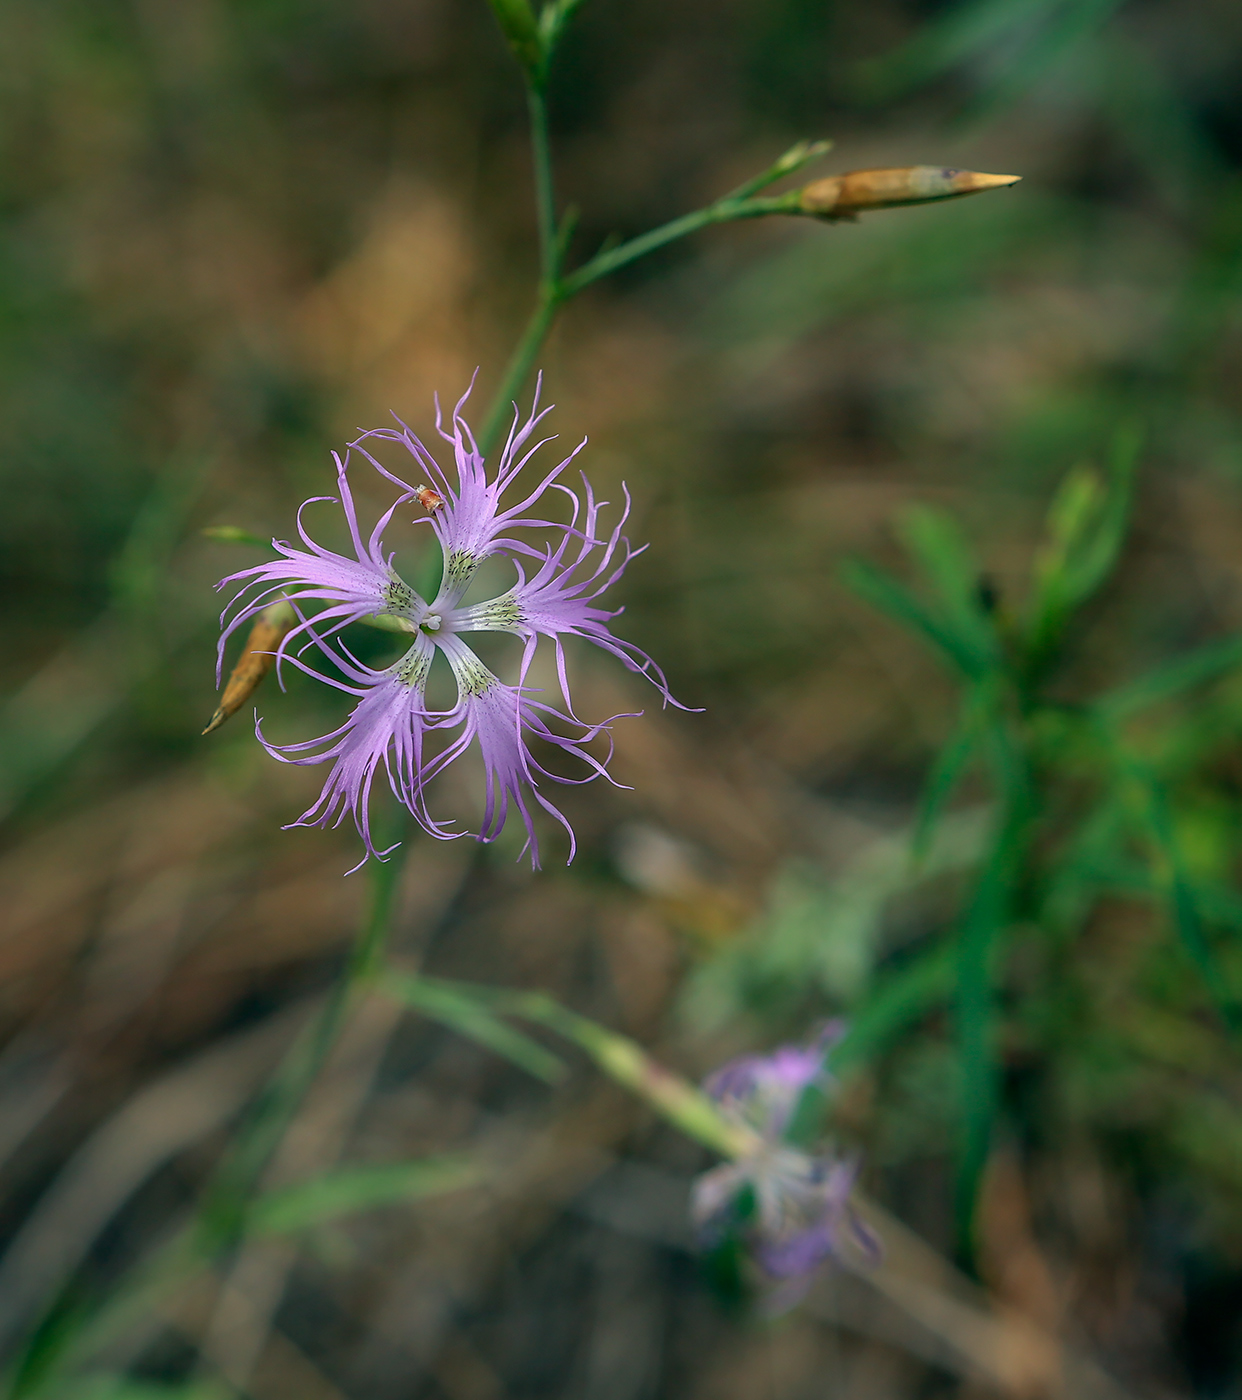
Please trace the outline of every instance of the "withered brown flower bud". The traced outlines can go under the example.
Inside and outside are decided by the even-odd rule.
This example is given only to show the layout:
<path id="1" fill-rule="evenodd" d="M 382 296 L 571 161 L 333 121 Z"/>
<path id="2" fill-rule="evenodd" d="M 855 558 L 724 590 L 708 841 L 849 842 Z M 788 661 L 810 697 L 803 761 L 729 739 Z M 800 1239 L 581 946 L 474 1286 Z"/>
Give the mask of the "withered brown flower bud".
<path id="1" fill-rule="evenodd" d="M 218 706 L 202 733 L 206 735 L 217 729 L 240 708 L 257 688 L 274 664 L 276 649 L 298 620 L 292 604 L 282 598 L 263 609 L 256 618 L 241 654 L 230 676 Z"/>
<path id="2" fill-rule="evenodd" d="M 1021 176 L 990 174 L 931 166 L 908 167 L 854 171 L 813 182 L 801 190 L 799 203 L 802 213 L 825 219 L 847 219 L 867 210 L 900 206 L 959 197 L 1017 183 Z"/>

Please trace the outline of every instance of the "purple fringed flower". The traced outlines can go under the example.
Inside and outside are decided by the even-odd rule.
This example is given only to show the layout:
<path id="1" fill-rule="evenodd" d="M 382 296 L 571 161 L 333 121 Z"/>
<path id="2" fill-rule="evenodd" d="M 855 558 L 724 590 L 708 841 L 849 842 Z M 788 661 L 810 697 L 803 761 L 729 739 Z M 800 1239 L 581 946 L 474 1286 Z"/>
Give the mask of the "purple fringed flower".
<path id="1" fill-rule="evenodd" d="M 608 776 L 605 763 L 582 747 L 607 732 L 613 719 L 587 725 L 573 713 L 563 649 L 565 636 L 584 637 L 654 683 L 665 703 L 676 705 L 661 669 L 640 649 L 612 635 L 608 624 L 621 612 L 597 606 L 600 597 L 638 553 L 620 533 L 631 507 L 627 491 L 621 517 L 608 532 L 600 528 L 601 507 L 584 476 L 582 495 L 559 480 L 583 443 L 515 504 L 502 508 L 501 499 L 543 441 L 530 441 L 548 409 L 538 410 L 539 388 L 527 420 L 517 415 L 492 478 L 461 412 L 470 391 L 458 402 L 446 431 L 437 402 L 436 429 L 453 450 L 455 470 L 446 472 L 407 426 L 363 433 L 337 465 L 338 497 L 313 497 L 297 512 L 301 547 L 273 540 L 280 557 L 222 579 L 241 586 L 221 618 L 220 665 L 228 637 L 278 595 L 290 599 L 299 618 L 276 655 L 356 698 L 343 725 L 318 739 L 287 745 L 270 743 L 256 720 L 257 735 L 269 753 L 285 763 L 333 765 L 319 798 L 295 825 L 335 825 L 351 812 L 369 855 L 384 856 L 372 843 L 368 814 L 370 791 L 380 767 L 392 789 L 426 831 L 443 839 L 464 835 L 428 812 L 426 788 L 430 781 L 476 742 L 483 758 L 487 798 L 478 840 L 495 840 L 512 806 L 523 821 L 533 866 L 539 863 L 532 808 L 539 805 L 565 827 L 574 853 L 573 831 L 540 789 L 541 779 L 570 784 Z M 413 523 L 431 525 L 443 555 L 442 580 L 430 603 L 396 573 L 382 537 L 398 508 L 415 500 L 429 510 Z M 400 494 L 363 542 L 348 479 L 351 451 L 363 456 Z M 408 637 L 408 651 L 391 665 L 376 670 L 357 659 L 336 634 L 351 622 L 377 618 Z M 481 631 L 512 633 L 525 642 L 517 684 L 505 684 L 482 663 L 462 637 Z M 310 538 L 301 520 L 307 504 L 340 501 L 349 531 L 354 557 L 328 551 Z M 534 699 L 525 683 L 540 636 L 552 640 L 565 713 Z M 481 563 L 492 556 L 512 562 L 518 579 L 506 592 L 488 601 L 465 605 L 463 599 Z M 375 440 L 396 442 L 406 449 L 434 486 L 411 486 L 383 466 L 368 449 Z M 426 703 L 427 680 L 437 653 L 449 662 L 458 698 L 447 710 L 431 710 Z M 586 764 L 587 774 L 577 780 L 548 772 L 529 749 L 533 738 Z M 548 491 L 562 492 L 570 504 L 570 521 L 561 525 L 533 514 Z M 343 679 L 328 678 L 299 659 L 309 646 L 331 659 Z M 552 533 L 552 541 L 539 548 L 513 533 L 534 528 Z M 288 648 L 303 638 L 298 655 Z"/>
<path id="2" fill-rule="evenodd" d="M 812 1155 L 783 1140 L 804 1090 L 816 1082 L 831 1083 L 824 1066 L 825 1054 L 844 1032 L 841 1022 L 829 1023 L 807 1046 L 784 1045 L 765 1056 L 744 1056 L 728 1063 L 706 1080 L 703 1087 L 727 1117 L 757 1134 L 760 1143 L 749 1156 L 711 1169 L 696 1180 L 691 1203 L 692 1217 L 706 1241 L 719 1236 L 735 1222 L 739 1199 L 748 1189 L 753 1197 L 753 1212 L 745 1227 L 753 1255 L 763 1271 L 780 1285 L 768 1301 L 779 1311 L 799 1301 L 819 1266 L 850 1242 L 867 1257 L 877 1257 L 879 1244 L 851 1206 L 850 1198 L 859 1168 L 856 1161 L 829 1154 Z"/>

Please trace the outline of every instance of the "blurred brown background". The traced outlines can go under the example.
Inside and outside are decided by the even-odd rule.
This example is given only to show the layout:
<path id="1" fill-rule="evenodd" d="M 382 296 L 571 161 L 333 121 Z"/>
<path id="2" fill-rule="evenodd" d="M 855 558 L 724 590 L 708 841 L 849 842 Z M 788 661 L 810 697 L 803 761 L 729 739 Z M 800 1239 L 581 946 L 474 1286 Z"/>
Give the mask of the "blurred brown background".
<path id="1" fill-rule="evenodd" d="M 577 256 L 715 197 L 804 135 L 836 139 L 823 171 L 924 162 L 1022 174 L 1013 192 L 829 227 L 771 221 L 709 231 L 637 265 L 570 306 L 542 361 L 562 445 L 590 434 L 584 465 L 605 495 L 634 491 L 633 539 L 653 542 L 624 580 L 625 634 L 652 652 L 695 715 L 661 713 L 637 681 L 598 655 L 573 655 L 582 714 L 648 709 L 617 727 L 616 789 L 568 790 L 581 853 L 571 869 L 551 832 L 541 875 L 513 862 L 518 844 L 416 843 L 402 881 L 398 952 L 443 974 L 547 988 L 700 1075 L 728 1052 L 793 1034 L 848 1002 L 878 944 L 850 945 L 805 999 L 708 1011 L 679 991 L 806 890 L 834 880 L 906 822 L 950 714 L 951 688 L 933 660 L 836 581 L 845 552 L 896 559 L 888 526 L 905 500 L 933 500 L 961 515 L 1007 605 L 1020 589 L 1050 490 L 1137 411 L 1149 421 L 1137 526 L 1121 575 L 1081 638 L 1071 684 L 1114 679 L 1241 621 L 1242 10 L 1224 0 L 939 5 L 910 0 L 587 0 L 556 68 L 551 99 L 562 196 L 582 209 Z M 0 994 L 0 1328 L 11 1341 L 59 1288 L 104 1289 L 184 1212 L 235 1115 L 336 969 L 366 897 L 353 832 L 285 831 L 323 777 L 270 762 L 242 716 L 208 740 L 218 579 L 262 556 L 200 535 L 220 523 L 287 537 L 298 501 L 331 489 L 329 450 L 393 412 L 430 434 L 433 393 L 456 397 L 478 365 L 480 413 L 529 307 L 536 258 L 519 78 L 482 0 L 10 0 L 0 11 L 0 571 L 4 572 Z M 335 1397 L 914 1397 L 989 1386 L 953 1349 L 825 1290 L 779 1326 L 732 1316 L 698 1274 L 684 1213 L 687 1183 L 706 1159 L 585 1069 L 555 1092 L 447 1031 L 377 1004 L 358 1018 L 280 1161 L 290 1180 L 338 1159 L 386 1161 L 470 1143 L 505 1164 L 488 1185 L 252 1251 L 223 1300 L 206 1287 L 151 1317 L 115 1358 L 154 1381 L 179 1382 L 200 1344 L 220 1373 L 257 1399 Z M 1103 1358 L 1135 1395 L 1234 1394 L 1242 1312 L 1242 1132 L 1227 1111 L 1206 1147 L 1182 1133 L 1180 1080 L 1135 1070 L 1073 1138 L 1047 1133 L 1034 1174 L 995 1172 L 992 1289 Z M 853 1079 L 842 1112 L 868 1151 L 870 1186 L 939 1247 L 948 1245 L 944 1058 L 926 1047 L 891 1072 Z M 259 697 L 272 736 L 301 739 L 339 723 L 336 696 L 297 678 Z M 1235 1096 L 1234 1066 L 1213 1060 L 1200 1072 Z M 935 899 L 913 902 L 896 921 L 935 921 Z"/>

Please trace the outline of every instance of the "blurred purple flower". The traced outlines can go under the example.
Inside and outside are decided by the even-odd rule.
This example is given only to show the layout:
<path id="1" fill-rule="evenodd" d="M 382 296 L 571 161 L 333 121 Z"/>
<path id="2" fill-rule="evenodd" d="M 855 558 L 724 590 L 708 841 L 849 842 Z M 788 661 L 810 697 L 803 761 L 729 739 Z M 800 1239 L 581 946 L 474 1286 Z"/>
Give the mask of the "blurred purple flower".
<path id="1" fill-rule="evenodd" d="M 753 1256 L 765 1273 L 781 1284 L 768 1301 L 778 1310 L 794 1305 L 804 1293 L 819 1266 L 849 1244 L 868 1258 L 878 1256 L 878 1244 L 849 1201 L 858 1172 L 858 1162 L 826 1153 L 813 1156 L 783 1139 L 805 1090 L 817 1082 L 827 1087 L 832 1081 L 823 1065 L 827 1053 L 845 1032 L 842 1022 L 830 1022 L 805 1046 L 785 1045 L 764 1056 L 744 1056 L 730 1062 L 705 1080 L 704 1089 L 717 1102 L 723 1115 L 757 1134 L 757 1146 L 751 1154 L 709 1170 L 695 1181 L 691 1204 L 692 1216 L 706 1242 L 720 1237 L 738 1220 L 743 1196 L 749 1191 L 754 1205 L 744 1227 Z"/>
<path id="2" fill-rule="evenodd" d="M 357 699 L 343 725 L 318 739 L 287 745 L 270 743 L 256 720 L 257 736 L 271 754 L 285 763 L 333 765 L 319 798 L 294 825 L 335 825 L 351 812 L 369 855 L 384 856 L 372 842 L 368 812 L 371 787 L 381 767 L 393 791 L 425 830 L 443 840 L 465 834 L 430 816 L 425 800 L 428 782 L 476 742 L 483 758 L 486 801 L 477 839 L 490 842 L 500 833 L 512 804 L 524 824 L 533 866 L 539 866 L 532 808 L 539 805 L 566 828 L 574 854 L 574 835 L 565 818 L 539 789 L 540 778 L 568 784 L 608 776 L 605 763 L 582 747 L 607 731 L 613 719 L 587 725 L 572 710 L 562 638 L 580 636 L 606 650 L 657 686 L 665 704 L 677 705 L 658 666 L 634 645 L 613 636 L 608 625 L 622 610 L 601 609 L 596 602 L 638 553 L 620 533 L 630 509 L 628 491 L 620 518 L 608 532 L 599 525 L 601 507 L 584 476 L 581 495 L 559 480 L 583 443 L 515 504 L 502 509 L 500 499 L 545 440 L 530 442 L 548 409 L 538 410 L 538 386 L 531 412 L 523 423 L 517 415 L 491 478 L 462 412 L 470 391 L 458 402 L 446 431 L 437 401 L 436 431 L 453 448 L 454 470 L 446 472 L 408 427 L 372 430 L 350 445 L 401 493 L 363 542 L 348 478 L 350 455 L 335 456 L 339 496 L 310 498 L 297 513 L 302 548 L 273 540 L 280 557 L 227 577 L 219 586 L 242 584 L 221 618 L 220 663 L 227 638 L 277 596 L 285 596 L 299 609 L 297 622 L 276 655 Z M 430 510 L 413 523 L 431 525 L 443 555 L 442 580 L 431 603 L 398 575 L 382 538 L 398 508 L 416 499 Z M 349 623 L 372 617 L 390 618 L 393 630 L 409 634 L 408 651 L 388 667 L 375 669 L 358 660 L 336 635 Z M 525 642 L 517 684 L 504 684 L 463 641 L 463 634 L 488 631 L 513 633 Z M 311 502 L 340 500 L 355 557 L 326 550 L 308 536 L 301 517 Z M 526 679 L 541 635 L 552 640 L 565 713 L 532 698 Z M 512 562 L 518 579 L 506 592 L 485 602 L 462 605 L 479 565 L 492 556 Z M 411 486 L 382 465 L 365 445 L 379 439 L 403 445 L 435 486 Z M 445 711 L 426 707 L 426 685 L 437 652 L 447 661 L 456 682 L 457 701 Z M 530 752 L 532 738 L 581 761 L 589 771 L 577 780 L 548 772 Z M 570 503 L 570 522 L 561 525 L 532 513 L 550 490 L 562 493 Z M 330 658 L 344 679 L 327 677 L 299 659 L 309 646 Z M 552 533 L 550 543 L 534 546 L 513 532 L 530 528 Z M 567 738 L 551 722 L 576 731 Z M 301 609 L 307 602 L 319 609 L 308 616 Z M 296 655 L 289 644 L 305 639 Z"/>

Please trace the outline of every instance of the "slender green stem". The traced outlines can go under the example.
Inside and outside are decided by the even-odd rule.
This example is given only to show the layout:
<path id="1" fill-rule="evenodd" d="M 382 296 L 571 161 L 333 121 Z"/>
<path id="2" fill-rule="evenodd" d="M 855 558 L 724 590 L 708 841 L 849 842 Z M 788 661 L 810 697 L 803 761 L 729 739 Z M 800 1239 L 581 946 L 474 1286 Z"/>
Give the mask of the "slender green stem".
<path id="1" fill-rule="evenodd" d="M 711 225 L 768 215 L 801 213 L 797 192 L 772 198 L 754 198 L 758 191 L 802 167 L 829 148 L 828 142 L 799 143 L 768 169 L 704 209 L 697 210 L 599 254 L 567 277 L 563 271 L 570 221 L 558 228 L 545 92 L 542 80 L 527 76 L 539 241 L 541 277 L 537 304 L 513 354 L 478 435 L 478 445 L 485 456 L 494 448 L 516 398 L 520 395 L 561 305 L 587 286 L 667 244 Z"/>
<path id="2" fill-rule="evenodd" d="M 679 218 L 597 256 L 566 278 L 560 274 L 564 240 L 553 234 L 550 256 L 551 277 L 542 283 L 538 303 L 513 354 L 477 438 L 481 452 L 486 456 L 494 447 L 514 402 L 521 392 L 561 305 L 592 283 L 656 249 L 710 225 L 778 213 L 797 213 L 794 195 L 768 199 L 727 199 Z"/>
<path id="3" fill-rule="evenodd" d="M 208 1192 L 199 1219 L 199 1247 L 209 1253 L 232 1245 L 242 1231 L 249 1202 L 292 1121 L 327 1060 L 360 993 L 379 972 L 392 921 L 395 892 L 408 843 L 402 842 L 386 860 L 371 862 L 371 899 L 368 913 L 341 975 L 337 978 L 320 1013 L 294 1045 L 276 1075 L 254 1105 Z"/>
<path id="4" fill-rule="evenodd" d="M 729 192 L 715 203 L 747 199 L 779 180 L 800 170 L 832 149 L 833 142 L 829 140 L 799 141 L 767 169 Z"/>
<path id="5" fill-rule="evenodd" d="M 536 209 L 540 251 L 541 292 L 546 293 L 556 285 L 559 272 L 559 249 L 553 169 L 545 92 L 541 84 L 529 81 L 527 89 L 528 107 L 530 119 Z"/>
<path id="6" fill-rule="evenodd" d="M 562 299 L 554 292 L 542 295 L 513 354 L 477 437 L 477 442 L 482 455 L 487 456 L 494 447 L 512 410 L 512 404 L 520 394 L 550 329 Z"/>
<path id="7" fill-rule="evenodd" d="M 560 276 L 567 238 L 562 237 L 557 225 L 555 192 L 545 90 L 542 80 L 528 75 L 527 92 L 530 119 L 537 222 L 540 250 L 540 278 L 537 303 L 496 391 L 477 438 L 479 449 L 485 457 L 491 452 L 500 436 L 513 403 L 520 394 L 550 330 L 563 297 Z"/>
<path id="8" fill-rule="evenodd" d="M 958 947 L 956 1022 L 962 1100 L 956 1200 L 959 1257 L 964 1267 L 972 1269 L 975 1250 L 975 1222 L 979 1188 L 990 1148 L 995 1117 L 1000 1102 L 1001 1068 L 998 1052 L 993 963 L 996 947 L 1013 913 L 1013 900 L 1025 853 L 1031 815 L 1030 791 L 1024 756 L 1001 713 L 993 719 L 991 738 L 1003 806 L 999 827 L 964 917 Z"/>
<path id="9" fill-rule="evenodd" d="M 598 255 L 561 282 L 561 295 L 566 299 L 592 283 L 656 249 L 710 225 L 776 214 L 798 214 L 797 192 L 789 195 L 763 199 L 740 199 L 729 197 L 676 219 Z"/>
<path id="10" fill-rule="evenodd" d="M 687 1135 L 727 1157 L 743 1157 L 757 1150 L 761 1142 L 752 1130 L 728 1120 L 704 1092 L 657 1062 L 636 1042 L 566 1008 L 545 993 L 520 991 L 418 975 L 388 974 L 383 984 L 397 999 L 436 1015 L 435 1002 L 448 999 L 459 1028 L 467 1028 L 460 1011 L 471 1006 L 500 1015 L 514 1016 L 546 1026 L 582 1048 L 607 1075 L 644 1100 Z"/>

